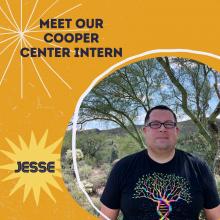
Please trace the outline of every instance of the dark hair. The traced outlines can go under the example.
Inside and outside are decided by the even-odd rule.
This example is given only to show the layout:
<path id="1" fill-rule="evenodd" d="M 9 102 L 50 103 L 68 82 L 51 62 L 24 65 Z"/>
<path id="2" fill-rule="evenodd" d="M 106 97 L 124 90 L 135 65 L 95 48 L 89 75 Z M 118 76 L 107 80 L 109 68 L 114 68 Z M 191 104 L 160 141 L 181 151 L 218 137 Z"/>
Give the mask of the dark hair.
<path id="1" fill-rule="evenodd" d="M 150 115 L 153 110 L 165 110 L 169 111 L 173 114 L 175 121 L 176 122 L 177 122 L 177 118 L 175 113 L 168 107 L 164 105 L 160 105 L 156 106 L 148 110 L 145 118 L 145 126 L 146 124 L 149 119 Z"/>

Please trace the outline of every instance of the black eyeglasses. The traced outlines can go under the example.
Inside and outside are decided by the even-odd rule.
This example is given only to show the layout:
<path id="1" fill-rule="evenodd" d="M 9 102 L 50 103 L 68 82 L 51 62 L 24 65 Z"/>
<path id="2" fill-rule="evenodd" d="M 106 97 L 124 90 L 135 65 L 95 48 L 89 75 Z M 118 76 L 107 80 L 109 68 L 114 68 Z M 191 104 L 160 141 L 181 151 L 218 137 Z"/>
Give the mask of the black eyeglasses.
<path id="1" fill-rule="evenodd" d="M 158 121 L 154 121 L 152 122 L 151 122 L 146 125 L 145 126 L 145 127 L 149 127 L 153 129 L 157 129 L 161 127 L 163 125 L 165 128 L 170 129 L 171 129 L 177 126 L 175 125 L 177 124 L 176 122 L 166 121 L 163 123 Z"/>

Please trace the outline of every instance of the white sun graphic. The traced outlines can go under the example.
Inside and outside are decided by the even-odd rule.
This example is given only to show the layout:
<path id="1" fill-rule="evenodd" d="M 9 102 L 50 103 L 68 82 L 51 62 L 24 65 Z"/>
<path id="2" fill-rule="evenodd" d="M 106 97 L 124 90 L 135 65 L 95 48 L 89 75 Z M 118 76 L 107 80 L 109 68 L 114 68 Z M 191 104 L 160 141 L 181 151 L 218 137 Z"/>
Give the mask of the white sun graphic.
<path id="1" fill-rule="evenodd" d="M 24 188 L 23 201 L 24 203 L 32 190 L 33 192 L 34 198 L 37 205 L 39 204 L 40 194 L 42 190 L 55 202 L 57 202 L 52 194 L 48 184 L 49 184 L 62 192 L 62 190 L 55 178 L 57 177 L 61 178 L 60 165 L 60 154 L 53 153 L 57 148 L 60 144 L 63 138 L 61 138 L 50 145 L 46 147 L 46 143 L 48 135 L 48 131 L 46 131 L 40 139 L 38 143 L 33 132 L 31 134 L 30 141 L 28 145 L 20 135 L 19 137 L 19 146 L 10 140 L 6 138 L 7 143 L 12 148 L 12 152 L 0 150 L 0 152 L 7 156 L 12 162 L 8 164 L 2 165 L 0 167 L 2 169 L 11 171 L 9 175 L 1 181 L 7 181 L 15 179 L 17 180 L 17 182 L 9 193 L 10 196 L 23 187 Z M 38 162 L 42 161 L 47 163 L 53 161 L 55 165 L 54 172 L 46 172 L 42 173 L 38 172 L 32 173 L 34 172 L 14 172 L 18 168 L 17 161 L 33 161 Z"/>
<path id="2" fill-rule="evenodd" d="M 52 29 L 44 30 L 40 30 L 40 25 L 36 25 L 38 21 L 42 18 L 58 4 L 59 0 L 53 1 L 50 5 L 45 8 L 39 16 L 36 16 L 36 9 L 38 6 L 40 1 L 38 0 L 34 1 L 33 7 L 30 11 L 27 21 L 23 18 L 23 6 L 26 1 L 24 0 L 20 0 L 19 4 L 20 8 L 19 12 L 20 14 L 20 19 L 16 19 L 13 13 L 12 2 L 10 6 L 9 0 L 5 0 L 5 5 L 4 10 L 0 2 L 0 12 L 3 16 L 6 21 L 10 26 L 5 26 L 0 23 L 0 36 L 5 38 L 0 41 L 0 45 L 5 45 L 0 51 L 0 56 L 6 53 L 9 49 L 13 48 L 12 53 L 8 55 L 7 63 L 3 72 L 0 76 L 0 87 L 7 76 L 10 66 L 17 55 L 20 56 L 19 60 L 18 70 L 20 73 L 20 94 L 21 100 L 24 96 L 24 64 L 25 66 L 24 58 L 18 52 L 24 47 L 30 48 L 34 46 L 29 42 L 31 41 L 37 43 L 43 43 L 48 46 L 48 45 L 52 46 L 56 48 L 63 48 L 61 44 L 47 43 L 42 39 L 32 35 L 37 33 L 54 32 L 71 32 L 84 31 L 84 29 L 60 29 L 50 30 Z M 36 75 L 48 97 L 52 97 L 51 93 L 47 87 L 46 83 L 44 81 L 38 66 L 36 62 L 33 57 L 28 56 L 31 62 Z M 41 61 L 47 67 L 49 71 L 57 77 L 67 88 L 71 90 L 72 88 L 53 67 L 44 57 L 40 57 Z M 57 19 L 63 17 L 61 16 L 67 15 L 74 10 L 83 5 L 79 3 L 67 9 L 61 13 L 53 15 L 53 18 Z M 33 19 L 33 17 L 37 17 L 37 19 Z M 45 4 L 43 1 L 41 4 Z M 69 50 L 72 52 L 74 50 Z"/>

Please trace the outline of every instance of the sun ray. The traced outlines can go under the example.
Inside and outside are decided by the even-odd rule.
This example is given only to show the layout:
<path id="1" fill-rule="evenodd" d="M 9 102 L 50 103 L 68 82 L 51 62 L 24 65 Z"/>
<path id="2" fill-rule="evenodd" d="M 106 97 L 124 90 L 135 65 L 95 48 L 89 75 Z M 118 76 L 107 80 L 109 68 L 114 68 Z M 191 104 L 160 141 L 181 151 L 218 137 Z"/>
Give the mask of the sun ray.
<path id="1" fill-rule="evenodd" d="M 10 14 L 14 23 L 16 27 L 17 31 L 19 31 L 19 27 L 14 17 L 9 4 L 8 1 L 9 0 L 5 0 L 6 3 Z"/>
<path id="2" fill-rule="evenodd" d="M 38 207 L 40 195 L 40 187 L 35 187 L 37 188 L 33 188 L 34 198 L 37 205 Z"/>
<path id="3" fill-rule="evenodd" d="M 36 204 L 38 207 L 40 195 L 40 187 L 37 187 L 33 189 L 34 197 Z"/>
<path id="4" fill-rule="evenodd" d="M 14 30 L 0 26 L 0 29 L 5 30 L 7 30 L 13 33 L 16 33 L 17 35 L 18 32 Z"/>
<path id="5" fill-rule="evenodd" d="M 48 67 L 61 81 L 70 89 L 72 89 L 72 87 L 58 74 L 51 66 L 42 56 L 41 58 L 43 61 Z M 26 40 L 28 45 L 31 47 L 33 46 L 28 42 L 30 41 Z"/>
<path id="6" fill-rule="evenodd" d="M 17 29 L 15 25 L 10 19 L 6 13 L 4 11 L 0 5 L 0 10 L 5 17 L 15 29 Z"/>
<path id="7" fill-rule="evenodd" d="M 11 153 L 7 151 L 1 150 L 0 151 L 1 152 L 13 161 L 16 161 L 16 154 Z"/>
<path id="8" fill-rule="evenodd" d="M 56 72 L 46 60 L 42 57 L 41 58 L 43 61 L 48 67 L 61 81 L 71 90 L 72 88 L 60 75 Z"/>
<path id="9" fill-rule="evenodd" d="M 42 18 L 54 5 L 60 0 L 57 0 L 54 2 L 41 14 L 29 27 L 30 28 L 37 22 L 38 22 L 40 18 Z"/>
<path id="10" fill-rule="evenodd" d="M 47 181 L 49 184 L 61 191 L 64 191 L 62 189 L 55 179 L 51 177 L 52 178 L 48 178 Z"/>
<path id="11" fill-rule="evenodd" d="M 56 16 L 53 18 L 58 18 L 67 13 L 83 5 L 81 4 L 77 4 L 79 5 L 76 5 L 71 8 Z M 29 29 L 28 31 L 30 31 L 39 27 L 41 25 L 38 25 L 34 27 Z"/>
<path id="12" fill-rule="evenodd" d="M 5 35 L 15 34 L 17 33 L 11 32 L 6 32 L 4 33 L 0 33 L 0 36 Z"/>
<path id="13" fill-rule="evenodd" d="M 48 131 L 47 129 L 41 138 L 38 144 L 39 147 L 42 148 L 46 145 L 46 141 L 48 136 Z"/>
<path id="14" fill-rule="evenodd" d="M 38 70 L 32 57 L 28 57 L 30 58 L 35 70 L 40 81 L 43 86 L 43 88 L 44 88 L 46 92 L 50 99 L 51 97 L 51 95 L 43 81 Z M 27 48 L 26 40 L 24 37 L 24 42 Z"/>
<path id="15" fill-rule="evenodd" d="M 20 80 L 21 86 L 20 84 L 21 90 L 21 99 L 23 99 L 23 95 L 24 91 L 22 90 L 24 90 L 23 85 L 24 78 L 23 77 L 23 56 L 20 56 L 20 73 L 21 79 Z M 23 47 L 23 39 L 21 40 L 20 49 L 24 48 Z"/>
<path id="16" fill-rule="evenodd" d="M 24 189 L 23 202 L 25 202 L 31 190 L 31 186 L 26 184 Z"/>
<path id="17" fill-rule="evenodd" d="M 24 181 L 23 183 L 22 178 L 20 178 L 17 182 L 15 186 L 13 188 L 9 194 L 9 196 L 10 196 L 21 187 L 24 185 Z"/>
<path id="18" fill-rule="evenodd" d="M 31 135 L 29 146 L 32 148 L 36 148 L 37 146 L 37 144 L 35 136 L 33 131 L 32 130 Z"/>
<path id="19" fill-rule="evenodd" d="M 13 43 L 17 41 L 19 37 L 17 37 L 17 38 L 5 47 L 0 53 L 1 56 Z"/>
<path id="20" fill-rule="evenodd" d="M 71 8 L 56 16 L 55 18 L 58 18 L 67 13 L 83 5 L 81 3 L 77 5 L 72 7 L 73 8 Z"/>
<path id="21" fill-rule="evenodd" d="M 56 201 L 51 192 L 47 184 L 48 183 L 46 183 L 42 185 L 42 189 L 46 192 L 53 201 L 56 202 Z"/>
<path id="22" fill-rule="evenodd" d="M 9 67 L 11 63 L 15 53 L 17 49 L 20 42 L 20 40 L 19 40 L 11 56 L 6 68 L 0 81 L 0 87 L 2 83 L 6 74 Z"/>
<path id="23" fill-rule="evenodd" d="M 4 40 L 0 41 L 0 44 L 8 41 L 16 37 L 18 37 L 18 35 L 15 35 L 11 37 Z"/>
<path id="24" fill-rule="evenodd" d="M 61 142 L 62 142 L 63 138 L 58 139 L 56 142 L 55 142 L 47 147 L 46 150 L 50 153 L 54 152 L 57 147 L 58 147 Z"/>
<path id="25" fill-rule="evenodd" d="M 18 138 L 20 143 L 21 149 L 22 150 L 27 150 L 28 148 L 27 144 L 25 142 L 21 136 L 19 134 Z"/>
<path id="26" fill-rule="evenodd" d="M 0 169 L 10 170 L 14 170 L 15 168 L 15 164 L 8 164 L 4 165 L 2 165 L 1 164 Z"/>
<path id="27" fill-rule="evenodd" d="M 25 32 L 29 24 L 34 13 L 36 8 L 39 1 L 40 0 L 36 0 L 36 1 L 32 10 L 31 15 L 30 15 L 27 23 L 24 29 Z"/>
<path id="28" fill-rule="evenodd" d="M 4 139 L 6 140 L 8 144 L 11 148 L 15 154 L 16 154 L 22 150 L 18 148 L 16 144 L 11 141 L 10 139 L 6 138 Z"/>
<path id="29" fill-rule="evenodd" d="M 40 41 L 44 43 L 46 43 L 45 41 L 41 39 L 35 38 L 37 37 L 30 36 L 25 34 L 25 37 L 28 37 L 35 40 Z M 48 44 L 55 47 L 60 48 L 64 48 L 56 44 L 51 43 L 47 43 L 47 44 Z M 74 53 L 73 49 L 72 51 L 71 49 L 70 51 Z M 26 41 L 28 40 L 26 39 L 25 39 Z"/>
<path id="30" fill-rule="evenodd" d="M 3 179 L 1 180 L 4 182 L 10 180 L 16 179 L 20 177 L 19 176 L 17 173 L 11 173 L 10 175 Z"/>
<path id="31" fill-rule="evenodd" d="M 16 161 L 16 155 L 10 152 L 4 150 L 0 150 L 0 152 L 6 156 L 13 161 Z"/>
<path id="32" fill-rule="evenodd" d="M 20 30 L 23 31 L 23 27 L 21 26 L 23 26 L 22 22 L 23 18 L 23 0 L 20 0 Z"/>

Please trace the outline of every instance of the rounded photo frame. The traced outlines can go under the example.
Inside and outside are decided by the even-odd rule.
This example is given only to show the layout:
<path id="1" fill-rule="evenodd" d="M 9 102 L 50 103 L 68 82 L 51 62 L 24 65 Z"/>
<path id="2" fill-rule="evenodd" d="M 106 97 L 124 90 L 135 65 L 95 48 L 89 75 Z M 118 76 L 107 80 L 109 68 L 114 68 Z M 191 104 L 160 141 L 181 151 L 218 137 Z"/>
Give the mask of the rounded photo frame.
<path id="1" fill-rule="evenodd" d="M 83 193 L 90 204 L 97 213 L 102 216 L 106 219 L 109 219 L 105 214 L 100 211 L 98 207 L 94 204 L 88 193 L 86 191 L 83 183 L 81 182 L 79 173 L 78 168 L 76 154 L 77 156 L 76 147 L 76 134 L 77 128 L 78 114 L 82 103 L 87 94 L 103 79 L 110 74 L 111 74 L 118 69 L 130 64 L 136 62 L 153 58 L 167 56 L 172 56 L 176 57 L 177 56 L 172 54 L 176 53 L 175 54 L 181 53 L 181 58 L 183 53 L 185 58 L 186 56 L 187 58 L 186 54 L 195 55 L 200 55 L 209 57 L 220 60 L 220 56 L 206 52 L 198 51 L 183 49 L 159 49 L 157 50 L 147 51 L 143 53 L 130 57 L 122 61 L 115 64 L 102 73 L 95 79 L 92 82 L 85 92 L 83 93 L 79 99 L 75 108 L 75 109 L 72 121 L 72 152 L 73 166 L 76 180 L 80 189 Z"/>

